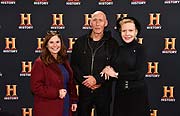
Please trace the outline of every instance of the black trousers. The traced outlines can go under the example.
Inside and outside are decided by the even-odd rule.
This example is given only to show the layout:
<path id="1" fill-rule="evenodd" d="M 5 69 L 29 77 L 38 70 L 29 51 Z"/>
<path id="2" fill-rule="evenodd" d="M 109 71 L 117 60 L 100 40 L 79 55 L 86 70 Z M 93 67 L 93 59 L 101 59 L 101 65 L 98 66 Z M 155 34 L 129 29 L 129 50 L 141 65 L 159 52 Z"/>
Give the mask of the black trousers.
<path id="1" fill-rule="evenodd" d="M 110 105 L 111 101 L 106 99 L 106 96 L 100 95 L 102 96 L 95 95 L 97 94 L 92 93 L 90 96 L 86 97 L 81 97 L 80 95 L 79 99 L 77 111 L 78 111 L 77 114 L 79 116 L 91 116 L 92 107 L 93 108 L 95 108 L 95 116 L 110 116 Z"/>
<path id="2" fill-rule="evenodd" d="M 148 99 L 148 92 L 146 86 L 142 86 L 140 87 L 128 89 L 125 89 L 123 90 L 116 87 L 115 94 L 115 98 L 113 108 L 113 116 L 150 116 L 150 109 Z"/>

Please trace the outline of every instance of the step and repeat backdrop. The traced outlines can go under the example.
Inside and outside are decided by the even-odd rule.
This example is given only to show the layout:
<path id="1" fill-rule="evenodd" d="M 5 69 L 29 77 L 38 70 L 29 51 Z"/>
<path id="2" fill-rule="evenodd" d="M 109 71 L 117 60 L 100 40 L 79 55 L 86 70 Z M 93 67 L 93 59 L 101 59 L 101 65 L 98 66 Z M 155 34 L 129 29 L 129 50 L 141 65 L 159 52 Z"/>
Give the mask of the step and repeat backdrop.
<path id="1" fill-rule="evenodd" d="M 73 45 L 78 37 L 90 31 L 89 20 L 91 19 L 91 15 L 94 11 L 99 10 L 104 11 L 107 15 L 109 24 L 106 30 L 111 30 L 114 37 L 120 43 L 118 39 L 118 34 L 115 30 L 115 23 L 118 17 L 123 16 L 132 16 L 138 19 L 142 26 L 142 31 L 139 37 L 139 42 L 147 47 L 147 53 L 148 57 L 147 64 L 147 72 L 145 76 L 149 89 L 149 97 L 151 108 L 151 112 L 150 116 L 180 116 L 180 110 L 178 110 L 180 106 L 180 76 L 179 78 L 180 70 L 180 57 L 179 53 L 180 49 L 180 0 L 0 0 L 0 116 L 33 116 L 33 97 L 30 88 L 30 81 L 31 71 L 34 60 L 38 57 L 41 52 L 41 48 L 45 34 L 49 30 L 59 30 L 63 37 L 68 50 L 69 57 L 73 49 Z M 96 116 L 92 112 L 92 116 Z"/>

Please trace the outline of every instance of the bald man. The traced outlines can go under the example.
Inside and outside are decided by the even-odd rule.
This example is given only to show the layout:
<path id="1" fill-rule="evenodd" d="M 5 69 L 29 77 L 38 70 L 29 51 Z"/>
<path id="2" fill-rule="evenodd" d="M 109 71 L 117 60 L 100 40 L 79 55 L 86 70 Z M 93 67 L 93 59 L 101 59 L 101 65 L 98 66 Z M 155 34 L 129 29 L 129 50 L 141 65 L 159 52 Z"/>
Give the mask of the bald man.
<path id="1" fill-rule="evenodd" d="M 108 65 L 114 52 L 117 48 L 118 44 L 115 39 L 112 38 L 110 31 L 105 31 L 105 27 L 109 24 L 108 23 L 105 13 L 101 11 L 97 11 L 93 13 L 90 21 L 90 25 L 92 29 L 89 33 L 82 36 L 78 38 L 73 47 L 73 50 L 71 56 L 71 64 L 74 74 L 74 76 L 79 86 L 79 93 L 78 112 L 78 116 L 91 116 L 91 111 L 94 107 L 97 115 L 95 116 L 110 116 L 110 105 L 112 96 L 111 91 L 112 93 L 112 81 L 108 81 L 104 80 L 105 79 L 101 77 L 100 73 L 105 66 Z"/>

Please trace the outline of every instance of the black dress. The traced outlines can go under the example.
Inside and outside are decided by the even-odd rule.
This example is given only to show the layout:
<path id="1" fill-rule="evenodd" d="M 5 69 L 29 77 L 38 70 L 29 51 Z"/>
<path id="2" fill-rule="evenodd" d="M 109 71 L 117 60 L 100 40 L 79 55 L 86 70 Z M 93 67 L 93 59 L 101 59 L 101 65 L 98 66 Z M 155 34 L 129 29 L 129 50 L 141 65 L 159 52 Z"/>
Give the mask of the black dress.
<path id="1" fill-rule="evenodd" d="M 144 77 L 146 69 L 145 67 L 146 65 L 146 56 L 144 50 L 143 45 L 136 42 L 138 41 L 135 40 L 130 43 L 123 43 L 123 45 L 119 47 L 117 51 L 116 55 L 115 55 L 111 65 L 112 65 L 116 72 L 119 72 L 118 78 L 115 89 L 115 94 L 113 110 L 113 116 L 150 116 L 150 112 L 148 100 L 148 92 L 147 87 L 144 80 Z"/>

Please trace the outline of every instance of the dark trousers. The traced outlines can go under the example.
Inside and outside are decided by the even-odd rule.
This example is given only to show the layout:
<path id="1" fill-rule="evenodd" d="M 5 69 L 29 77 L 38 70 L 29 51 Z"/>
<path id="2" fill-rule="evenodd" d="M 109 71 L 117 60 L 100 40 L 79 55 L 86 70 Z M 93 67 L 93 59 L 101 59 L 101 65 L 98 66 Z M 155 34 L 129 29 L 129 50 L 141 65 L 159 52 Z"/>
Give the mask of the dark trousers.
<path id="1" fill-rule="evenodd" d="M 78 105 L 77 111 L 78 109 L 78 116 L 91 116 L 92 107 L 93 108 L 95 108 L 95 116 L 110 116 L 110 100 L 105 99 L 106 97 L 99 96 L 95 95 L 91 94 L 93 95 L 89 95 L 91 96 L 81 98 L 80 96 L 79 100 Z"/>
<path id="2" fill-rule="evenodd" d="M 150 116 L 150 109 L 148 101 L 148 94 L 147 89 L 144 85 L 143 87 L 129 89 L 123 90 L 123 91 L 116 88 L 115 100 L 114 101 L 114 107 L 113 116 Z"/>

